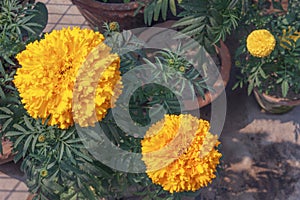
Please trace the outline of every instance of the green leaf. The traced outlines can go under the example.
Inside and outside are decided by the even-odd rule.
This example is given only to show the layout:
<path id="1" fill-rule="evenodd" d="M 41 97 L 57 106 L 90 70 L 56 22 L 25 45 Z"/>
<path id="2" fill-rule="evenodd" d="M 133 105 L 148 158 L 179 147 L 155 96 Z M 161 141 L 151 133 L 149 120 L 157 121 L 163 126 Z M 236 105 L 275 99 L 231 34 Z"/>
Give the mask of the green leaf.
<path id="1" fill-rule="evenodd" d="M 23 151 L 23 156 L 24 158 L 26 154 L 30 143 L 31 143 L 31 141 L 34 135 L 29 135 L 24 144 Z"/>
<path id="2" fill-rule="evenodd" d="M 0 74 L 4 75 L 5 73 L 5 72 L 1 59 L 0 61 Z"/>
<path id="3" fill-rule="evenodd" d="M 193 16 L 189 16 L 191 17 L 186 17 L 181 19 L 176 22 L 175 23 L 173 26 L 174 27 L 185 26 L 193 24 L 198 24 L 205 20 L 207 18 L 204 16 L 195 17 Z"/>
<path id="4" fill-rule="evenodd" d="M 161 11 L 163 20 L 166 20 L 167 16 L 168 4 L 168 0 L 163 0 L 162 5 Z"/>
<path id="5" fill-rule="evenodd" d="M 260 68 L 259 72 L 262 77 L 262 78 L 266 79 L 267 77 L 267 76 L 262 68 Z"/>
<path id="6" fill-rule="evenodd" d="M 0 110 L 6 113 L 7 114 L 12 115 L 13 113 L 11 110 L 5 107 L 0 107 Z"/>
<path id="7" fill-rule="evenodd" d="M 1 98 L 0 99 L 5 99 L 6 97 L 6 96 L 3 90 L 2 91 L 2 87 L 0 87 L 0 96 Z"/>
<path id="8" fill-rule="evenodd" d="M 159 17 L 161 9 L 162 1 L 163 0 L 158 0 L 156 3 L 154 11 L 154 18 L 153 16 L 154 21 L 157 21 Z"/>
<path id="9" fill-rule="evenodd" d="M 248 89 L 248 95 L 250 95 L 253 90 L 254 86 L 254 81 L 253 80 L 249 82 Z"/>
<path id="10" fill-rule="evenodd" d="M 93 193 L 88 185 L 84 184 L 84 188 L 80 188 L 83 189 L 81 191 L 84 195 L 86 198 L 87 199 L 92 200 L 96 200 L 94 193 Z"/>
<path id="11" fill-rule="evenodd" d="M 35 34 L 40 35 L 46 26 L 48 22 L 48 12 L 47 8 L 45 4 L 40 2 L 37 2 L 35 5 L 34 10 L 38 11 L 38 15 L 37 13 L 30 21 L 31 22 L 39 25 L 41 26 L 36 27 L 32 27 L 33 31 L 34 29 Z"/>
<path id="12" fill-rule="evenodd" d="M 24 120 L 26 127 L 32 131 L 35 131 L 34 127 L 32 125 L 29 120 L 27 116 L 24 116 Z"/>
<path id="13" fill-rule="evenodd" d="M 14 124 L 13 127 L 18 130 L 23 132 L 24 133 L 28 132 L 23 128 L 23 127 L 18 124 Z"/>
<path id="14" fill-rule="evenodd" d="M 60 149 L 58 161 L 59 163 L 61 161 L 64 154 L 64 148 L 65 150 L 64 145 L 65 147 L 64 143 L 60 143 Z"/>
<path id="15" fill-rule="evenodd" d="M 14 162 L 16 163 L 23 157 L 22 152 L 18 152 L 15 156 L 14 154 Z"/>
<path id="16" fill-rule="evenodd" d="M 0 115 L 0 119 L 6 119 L 12 117 L 9 115 Z"/>
<path id="17" fill-rule="evenodd" d="M 289 90 L 289 85 L 287 80 L 284 80 L 281 84 L 281 88 L 283 97 L 286 97 Z"/>
<path id="18" fill-rule="evenodd" d="M 92 160 L 89 156 L 85 155 L 81 152 L 77 150 L 74 148 L 70 148 L 70 149 L 73 153 L 81 158 L 82 158 L 90 162 L 92 162 Z"/>
<path id="19" fill-rule="evenodd" d="M 52 192 L 56 191 L 60 193 L 60 192 L 64 191 L 64 187 L 60 185 L 53 181 L 48 181 L 47 179 L 43 179 L 42 183 L 48 188 L 51 189 L 50 192 L 52 189 Z"/>
<path id="20" fill-rule="evenodd" d="M 175 0 L 170 0 L 169 3 L 170 9 L 173 15 L 176 16 L 177 15 Z"/>
<path id="21" fill-rule="evenodd" d="M 31 151 L 34 152 L 35 150 L 35 148 L 39 135 L 38 134 L 34 135 L 34 136 L 31 147 Z"/>
<path id="22" fill-rule="evenodd" d="M 21 136 L 17 138 L 17 139 L 14 143 L 14 148 L 17 148 L 19 144 L 24 138 L 26 135 L 21 135 Z"/>
<path id="23" fill-rule="evenodd" d="M 15 119 L 11 118 L 7 120 L 6 120 L 2 126 L 2 131 L 5 132 L 7 127 L 9 127 L 7 126 L 11 124 L 10 123 Z"/>
<path id="24" fill-rule="evenodd" d="M 6 137 L 10 137 L 17 136 L 24 134 L 23 132 L 13 131 L 8 131 L 5 135 Z"/>

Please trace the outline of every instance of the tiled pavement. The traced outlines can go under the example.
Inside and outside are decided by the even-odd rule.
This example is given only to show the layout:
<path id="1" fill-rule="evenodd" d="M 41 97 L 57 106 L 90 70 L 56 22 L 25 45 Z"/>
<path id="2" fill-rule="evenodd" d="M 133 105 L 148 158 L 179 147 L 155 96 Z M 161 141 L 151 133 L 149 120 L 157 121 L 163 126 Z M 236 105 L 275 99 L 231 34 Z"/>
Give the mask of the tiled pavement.
<path id="1" fill-rule="evenodd" d="M 61 29 L 62 27 L 73 26 L 78 26 L 82 28 L 89 28 L 88 24 L 84 18 L 80 13 L 76 7 L 76 6 L 72 4 L 70 0 L 37 0 L 46 4 L 48 9 L 48 24 L 45 29 L 45 32 L 50 32 L 55 29 Z"/>
<path id="2" fill-rule="evenodd" d="M 35 2 L 39 1 L 45 3 L 48 9 L 48 24 L 44 31 L 49 32 L 56 29 L 60 29 L 63 27 L 72 26 L 78 26 L 82 28 L 89 28 L 87 23 L 78 10 L 71 2 L 70 0 L 38 0 Z M 0 165 L 0 200 L 26 200 L 29 195 L 28 189 L 24 182 L 25 176 L 20 170 L 20 164 L 15 164 L 12 162 L 6 164 Z"/>

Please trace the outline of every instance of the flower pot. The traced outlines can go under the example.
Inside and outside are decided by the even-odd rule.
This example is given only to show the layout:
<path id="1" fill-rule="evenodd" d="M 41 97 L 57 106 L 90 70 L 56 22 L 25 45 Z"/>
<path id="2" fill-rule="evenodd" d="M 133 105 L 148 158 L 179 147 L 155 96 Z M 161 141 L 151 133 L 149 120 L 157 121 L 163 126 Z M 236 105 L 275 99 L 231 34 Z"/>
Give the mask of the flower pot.
<path id="1" fill-rule="evenodd" d="M 12 147 L 12 143 L 10 141 L 2 139 L 2 141 L 1 139 L 2 145 L 3 155 L 0 154 L 0 165 L 3 164 L 4 164 L 13 160 Z"/>
<path id="2" fill-rule="evenodd" d="M 282 114 L 287 112 L 294 108 L 295 106 L 300 105 L 300 99 L 294 99 L 278 98 L 271 96 L 268 95 L 264 93 L 259 92 L 257 88 L 254 89 L 254 94 L 255 98 L 260 106 L 262 108 L 266 111 L 270 113 L 277 114 Z"/>
<path id="3" fill-rule="evenodd" d="M 198 96 L 197 97 L 196 101 L 198 101 L 198 105 L 194 100 L 185 100 L 184 102 L 185 110 L 195 110 L 203 107 L 208 105 L 221 95 L 220 94 L 225 91 L 224 90 L 228 82 L 230 77 L 231 65 L 231 56 L 228 48 L 223 41 L 220 41 L 220 47 L 216 46 L 216 50 L 221 62 L 221 66 L 219 66 L 219 76 L 215 77 L 215 81 L 212 87 L 213 88 L 213 92 L 207 91 L 205 94 L 205 98 Z M 155 36 L 159 35 L 159 30 L 157 31 L 149 30 L 148 32 L 147 30 L 138 37 L 143 39 L 143 41 L 149 41 L 153 38 L 151 37 L 157 37 Z M 168 21 L 155 25 L 156 27 L 165 28 L 171 28 L 175 21 L 169 20 Z"/>
<path id="4" fill-rule="evenodd" d="M 145 26 L 144 23 L 143 11 L 142 9 L 135 15 L 136 10 L 140 6 L 138 2 L 148 2 L 148 0 L 136 1 L 128 3 L 105 3 L 93 0 L 71 0 L 74 5 L 76 5 L 79 10 L 88 22 L 92 28 L 96 27 L 101 31 L 103 31 L 103 22 L 111 22 L 115 21 L 119 23 L 120 27 L 120 30 L 127 30 L 138 27 Z"/>

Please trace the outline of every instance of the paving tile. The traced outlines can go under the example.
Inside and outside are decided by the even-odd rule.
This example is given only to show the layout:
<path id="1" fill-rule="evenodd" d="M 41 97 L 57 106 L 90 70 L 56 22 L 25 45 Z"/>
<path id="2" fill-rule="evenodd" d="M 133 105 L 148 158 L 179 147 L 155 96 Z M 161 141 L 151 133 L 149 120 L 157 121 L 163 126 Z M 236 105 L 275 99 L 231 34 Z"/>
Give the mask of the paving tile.
<path id="1" fill-rule="evenodd" d="M 81 28 L 84 29 L 92 29 L 90 26 L 86 25 L 82 25 Z"/>
<path id="2" fill-rule="evenodd" d="M 68 10 L 66 14 L 80 14 L 81 15 L 79 10 L 78 9 L 74 4 L 73 6 L 71 6 L 69 10 Z"/>
<path id="3" fill-rule="evenodd" d="M 20 166 L 21 162 L 20 162 L 16 164 L 12 162 L 11 162 L 1 165 L 0 166 L 0 200 L 25 200 L 29 194 L 28 189 L 25 183 L 24 182 L 25 178 L 24 173 L 20 171 Z"/>
<path id="4" fill-rule="evenodd" d="M 63 24 L 59 24 L 55 26 L 54 29 L 57 30 L 61 30 L 63 28 L 72 27 L 79 26 L 81 25 L 75 25 Z"/>
<path id="5" fill-rule="evenodd" d="M 84 18 L 80 15 L 64 15 L 60 21 L 58 22 L 61 24 L 65 24 L 80 25 L 84 23 L 85 22 L 85 18 Z"/>
<path id="6" fill-rule="evenodd" d="M 49 4 L 61 4 L 68 5 L 72 4 L 70 0 L 49 0 L 48 3 Z"/>
<path id="7" fill-rule="evenodd" d="M 58 5 L 48 4 L 47 7 L 49 15 L 52 14 L 62 14 L 66 13 L 66 12 L 69 8 L 71 6 L 67 5 Z"/>
<path id="8" fill-rule="evenodd" d="M 46 4 L 51 0 L 38 0 L 35 2 L 41 2 Z"/>
<path id="9" fill-rule="evenodd" d="M 48 23 L 43 32 L 51 32 L 55 26 L 55 24 L 50 24 Z"/>
<path id="10" fill-rule="evenodd" d="M 60 19 L 63 15 L 59 14 L 52 14 L 48 16 L 48 23 L 54 23 L 54 24 L 58 23 Z"/>

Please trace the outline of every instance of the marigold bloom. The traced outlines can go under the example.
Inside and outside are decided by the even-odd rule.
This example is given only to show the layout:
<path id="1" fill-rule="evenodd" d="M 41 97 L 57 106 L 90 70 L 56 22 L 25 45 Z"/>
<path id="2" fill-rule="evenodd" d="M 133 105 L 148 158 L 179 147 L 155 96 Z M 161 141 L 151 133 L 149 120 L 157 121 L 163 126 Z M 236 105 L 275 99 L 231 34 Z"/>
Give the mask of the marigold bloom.
<path id="1" fill-rule="evenodd" d="M 142 147 L 142 158 L 146 165 L 147 170 L 146 172 L 153 183 L 161 185 L 163 189 L 172 192 L 195 191 L 211 182 L 215 176 L 216 168 L 222 155 L 216 149 L 219 143 L 216 136 L 212 135 L 209 131 L 209 122 L 192 116 L 187 114 L 182 114 L 180 115 L 165 115 L 165 118 L 150 127 L 141 143 Z"/>
<path id="2" fill-rule="evenodd" d="M 259 58 L 266 57 L 271 54 L 271 53 L 274 49 L 276 44 L 276 42 L 275 38 L 268 30 L 262 29 L 258 30 L 255 30 L 249 34 L 246 41 L 247 45 L 247 48 L 251 55 L 252 55 Z"/>
<path id="3" fill-rule="evenodd" d="M 79 69 L 82 66 L 88 55 L 93 49 L 103 43 L 104 36 L 98 32 L 86 29 L 76 28 L 64 28 L 61 30 L 55 30 L 49 34 L 46 34 L 44 39 L 28 44 L 25 50 L 18 54 L 16 57 L 22 67 L 18 69 L 14 81 L 15 86 L 17 87 L 23 104 L 30 115 L 34 118 L 38 118 L 45 119 L 50 116 L 49 125 L 57 125 L 64 130 L 75 123 L 72 114 L 72 108 L 73 90 Z M 115 87 L 116 80 L 120 80 L 119 63 L 119 58 L 116 54 L 110 57 L 111 59 L 112 67 L 108 66 L 108 71 L 104 71 L 103 74 L 112 73 L 116 76 L 111 82 L 107 80 L 104 84 L 99 80 L 99 87 L 106 87 L 111 89 Z M 104 93 L 104 98 L 95 97 L 95 101 L 96 109 L 102 109 L 102 113 L 111 106 L 106 100 L 111 98 L 110 94 Z M 95 109 L 95 105 L 88 109 Z M 98 95 L 102 94 L 99 89 Z M 106 102 L 103 106 L 101 102 Z M 99 65 L 102 63 L 96 63 Z M 102 115 L 99 119 L 103 117 Z"/>

